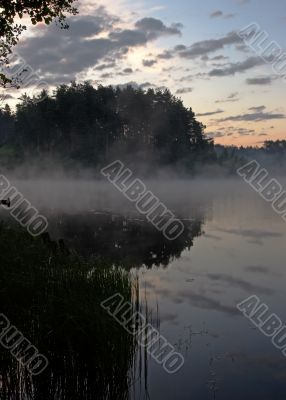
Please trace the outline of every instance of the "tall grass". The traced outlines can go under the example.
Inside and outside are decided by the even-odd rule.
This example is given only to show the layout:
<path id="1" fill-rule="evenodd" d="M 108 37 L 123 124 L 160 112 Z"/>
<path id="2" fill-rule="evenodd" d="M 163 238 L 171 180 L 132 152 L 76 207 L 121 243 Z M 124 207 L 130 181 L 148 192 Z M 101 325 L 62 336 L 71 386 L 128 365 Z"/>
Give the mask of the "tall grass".
<path id="1" fill-rule="evenodd" d="M 135 337 L 131 335 L 100 307 L 100 302 L 118 292 L 128 301 L 133 304 L 134 310 L 139 309 L 139 294 L 138 285 L 128 271 L 91 259 L 83 258 L 76 254 L 48 246 L 39 238 L 33 238 L 24 231 L 1 225 L 0 230 L 0 313 L 4 313 L 9 319 L 38 349 L 49 361 L 49 366 L 40 376 L 32 377 L 22 365 L 10 355 L 8 350 L 0 348 L 0 399 L 66 400 L 91 399 L 121 400 L 130 398 L 130 388 L 134 376 L 134 368 L 136 364 L 137 343 Z"/>

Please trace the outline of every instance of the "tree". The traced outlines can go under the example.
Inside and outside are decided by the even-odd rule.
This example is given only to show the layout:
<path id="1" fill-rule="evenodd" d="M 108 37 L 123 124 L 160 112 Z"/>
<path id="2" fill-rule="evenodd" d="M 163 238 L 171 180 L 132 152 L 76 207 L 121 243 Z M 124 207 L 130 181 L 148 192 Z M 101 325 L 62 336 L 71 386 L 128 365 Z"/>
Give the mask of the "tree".
<path id="1" fill-rule="evenodd" d="M 9 64 L 9 56 L 12 52 L 13 47 L 18 43 L 21 33 L 26 30 L 26 26 L 16 22 L 18 19 L 29 18 L 32 24 L 35 25 L 40 22 L 42 22 L 49 25 L 55 18 L 63 29 L 67 29 L 66 18 L 66 13 L 74 15 L 77 14 L 77 9 L 73 6 L 74 0 L 0 0 L 0 65 L 5 65 Z M 0 85 L 4 86 L 13 82 L 4 73 L 0 73 Z"/>
<path id="2" fill-rule="evenodd" d="M 18 154 L 25 154 L 30 156 L 56 155 L 65 160 L 78 161 L 85 165 L 94 166 L 110 161 L 120 154 L 120 159 L 132 163 L 144 164 L 149 168 L 152 164 L 169 165 L 181 165 L 189 168 L 197 161 L 211 159 L 213 152 L 213 143 L 206 137 L 203 125 L 195 119 L 194 111 L 183 106 L 182 101 L 174 96 L 167 90 L 163 91 L 150 89 L 146 92 L 129 86 L 123 89 L 99 86 L 95 88 L 88 82 L 80 84 L 73 82 L 69 85 L 60 85 L 54 92 L 52 96 L 47 93 L 43 92 L 34 99 L 24 95 L 16 108 L 16 112 L 13 116 L 14 126 L 14 135 L 11 135 L 11 146 L 17 149 Z"/>

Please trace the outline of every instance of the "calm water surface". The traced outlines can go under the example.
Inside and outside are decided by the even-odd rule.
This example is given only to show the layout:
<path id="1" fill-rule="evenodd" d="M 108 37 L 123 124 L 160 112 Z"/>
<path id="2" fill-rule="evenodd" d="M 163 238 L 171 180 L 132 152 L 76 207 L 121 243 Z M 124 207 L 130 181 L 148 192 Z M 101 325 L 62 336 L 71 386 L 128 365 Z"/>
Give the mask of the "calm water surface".
<path id="1" fill-rule="evenodd" d="M 151 399 L 188 399 L 277 400 L 286 398 L 286 359 L 272 344 L 270 339 L 265 336 L 237 311 L 236 304 L 254 294 L 269 306 L 270 310 L 286 322 L 285 260 L 286 252 L 285 240 L 286 224 L 256 193 L 241 195 L 237 194 L 213 199 L 211 211 L 203 221 L 203 234 L 195 238 L 193 247 L 184 250 L 179 258 L 169 262 L 167 267 L 147 269 L 143 267 L 139 272 L 141 287 L 146 289 L 149 302 L 158 303 L 160 312 L 161 332 L 185 356 L 185 364 L 179 372 L 170 376 L 159 366 L 150 359 L 148 377 L 148 391 Z"/>
<path id="2" fill-rule="evenodd" d="M 131 212 L 123 213 L 107 210 L 92 210 L 88 213 L 77 212 L 67 213 L 53 211 L 50 217 L 50 233 L 53 239 L 63 238 L 67 246 L 75 249 L 85 256 L 94 254 L 117 268 L 123 268 L 139 279 L 140 301 L 148 304 L 148 309 L 153 311 L 160 323 L 160 332 L 185 357 L 185 363 L 178 373 L 170 375 L 151 358 L 146 359 L 142 368 L 127 372 L 132 377 L 126 398 L 135 399 L 174 400 L 206 399 L 237 400 L 286 400 L 286 358 L 271 344 L 271 339 L 266 337 L 247 320 L 236 308 L 236 304 L 252 295 L 257 296 L 286 323 L 285 261 L 286 257 L 286 224 L 259 195 L 245 188 L 243 184 L 219 192 L 211 191 L 195 197 L 184 194 L 180 199 L 180 205 L 167 199 L 173 211 L 183 219 L 185 226 L 184 235 L 175 242 L 168 242 L 139 216 Z M 74 398 L 90 398 L 83 395 Z M 109 332 L 103 332 L 107 339 Z"/>

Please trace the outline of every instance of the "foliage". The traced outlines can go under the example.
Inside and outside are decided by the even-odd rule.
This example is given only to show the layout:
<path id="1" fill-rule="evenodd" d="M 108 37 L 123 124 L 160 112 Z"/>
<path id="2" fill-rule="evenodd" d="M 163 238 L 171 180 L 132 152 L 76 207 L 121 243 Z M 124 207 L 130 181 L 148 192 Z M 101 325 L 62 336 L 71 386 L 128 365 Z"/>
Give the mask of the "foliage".
<path id="1" fill-rule="evenodd" d="M 163 91 L 150 89 L 146 92 L 129 86 L 123 89 L 99 86 L 95 88 L 87 82 L 83 84 L 74 83 L 70 85 L 62 85 L 57 88 L 52 96 L 43 91 L 35 101 L 27 96 L 22 97 L 21 103 L 17 105 L 16 113 L 10 121 L 10 129 L 14 131 L 9 140 L 19 153 L 32 155 L 53 154 L 59 154 L 62 158 L 68 157 L 90 166 L 98 165 L 119 154 L 122 158 L 129 158 L 144 163 L 151 161 L 166 165 L 175 165 L 179 163 L 192 164 L 201 154 L 207 154 L 211 152 L 213 143 L 204 135 L 204 126 L 198 122 L 192 109 L 184 107 L 182 101 L 174 96 L 167 90 Z M 0 138 L 3 131 L 0 122 Z"/>

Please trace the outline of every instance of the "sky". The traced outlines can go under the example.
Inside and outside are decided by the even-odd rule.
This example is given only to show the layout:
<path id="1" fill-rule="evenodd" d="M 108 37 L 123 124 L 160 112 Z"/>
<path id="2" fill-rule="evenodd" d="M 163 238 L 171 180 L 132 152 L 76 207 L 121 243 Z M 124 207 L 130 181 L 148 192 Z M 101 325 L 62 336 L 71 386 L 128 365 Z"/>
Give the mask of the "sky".
<path id="1" fill-rule="evenodd" d="M 286 68 L 280 73 L 273 67 L 274 61 L 262 59 L 261 52 L 273 41 L 281 48 L 282 57 L 286 51 L 286 15 L 285 0 L 175 0 L 110 0 L 100 1 L 84 0 L 74 3 L 79 9 L 79 14 L 68 19 L 70 26 L 68 30 L 62 30 L 54 24 L 47 26 L 40 24 L 27 30 L 21 39 L 16 51 L 41 82 L 45 82 L 51 92 L 57 85 L 75 80 L 79 82 L 88 80 L 95 85 L 123 85 L 130 84 L 144 89 L 153 88 L 168 88 L 196 113 L 197 119 L 206 125 L 206 133 L 218 143 L 229 145 L 244 145 L 261 146 L 265 140 L 286 139 L 286 106 L 285 102 Z M 237 33 L 255 22 L 259 32 L 266 32 L 266 38 L 253 49 Z M 11 91 L 7 97 L 11 105 L 15 104 L 23 91 L 34 93 L 28 82 L 25 87 L 17 91 Z"/>

